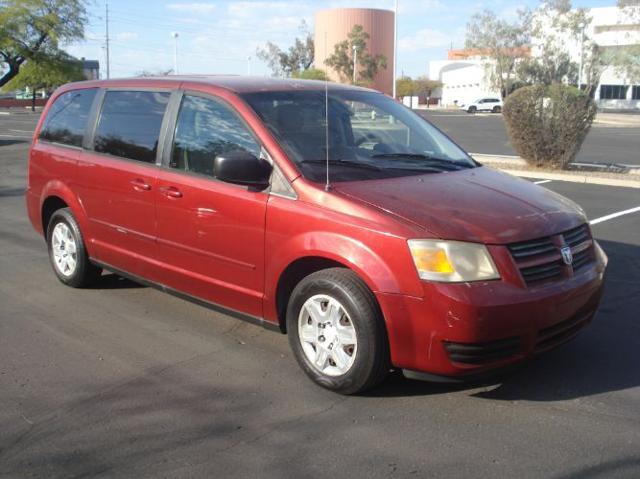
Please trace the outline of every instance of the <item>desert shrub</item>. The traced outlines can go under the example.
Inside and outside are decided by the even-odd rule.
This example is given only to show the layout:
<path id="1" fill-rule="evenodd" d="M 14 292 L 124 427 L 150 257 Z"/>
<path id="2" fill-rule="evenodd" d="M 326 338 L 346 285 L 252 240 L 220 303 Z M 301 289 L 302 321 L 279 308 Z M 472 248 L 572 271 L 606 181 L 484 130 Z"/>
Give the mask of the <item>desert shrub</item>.
<path id="1" fill-rule="evenodd" d="M 504 104 L 503 112 L 512 145 L 518 154 L 531 165 L 536 167 L 565 168 L 577 155 L 596 114 L 595 102 L 585 93 L 574 87 L 561 84 L 547 85 L 537 85 L 520 88 L 508 96 Z"/>

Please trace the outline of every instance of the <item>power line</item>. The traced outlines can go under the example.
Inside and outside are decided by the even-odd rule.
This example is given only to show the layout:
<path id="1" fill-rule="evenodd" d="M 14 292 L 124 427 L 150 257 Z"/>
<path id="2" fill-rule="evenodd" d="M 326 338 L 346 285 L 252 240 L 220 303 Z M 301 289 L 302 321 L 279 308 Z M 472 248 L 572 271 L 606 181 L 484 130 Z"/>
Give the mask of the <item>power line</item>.
<path id="1" fill-rule="evenodd" d="M 110 77 L 110 53 L 109 22 L 109 12 L 108 1 L 105 1 L 105 37 L 106 59 L 106 76 L 108 80 Z"/>

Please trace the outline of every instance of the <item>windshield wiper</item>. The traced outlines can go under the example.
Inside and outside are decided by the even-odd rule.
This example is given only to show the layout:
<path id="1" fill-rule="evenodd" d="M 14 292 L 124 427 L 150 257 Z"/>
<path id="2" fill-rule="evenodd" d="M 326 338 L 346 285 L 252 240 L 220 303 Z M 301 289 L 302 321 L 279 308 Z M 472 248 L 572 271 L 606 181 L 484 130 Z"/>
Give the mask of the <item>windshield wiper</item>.
<path id="1" fill-rule="evenodd" d="M 373 165 L 356 161 L 347 160 L 341 159 L 330 159 L 328 162 L 329 165 L 342 166 L 365 169 L 369 170 L 378 171 L 383 171 L 380 167 Z M 303 164 L 326 164 L 327 160 L 321 159 L 308 159 L 297 162 Z"/>
<path id="2" fill-rule="evenodd" d="M 377 158 L 382 159 L 386 158 L 391 159 L 400 159 L 414 162 L 415 161 L 431 163 L 435 163 L 445 169 L 456 170 L 463 168 L 471 168 L 472 166 L 466 163 L 462 163 L 457 161 L 421 154 L 417 154 L 408 152 L 406 153 L 381 153 L 372 155 L 371 158 Z"/>

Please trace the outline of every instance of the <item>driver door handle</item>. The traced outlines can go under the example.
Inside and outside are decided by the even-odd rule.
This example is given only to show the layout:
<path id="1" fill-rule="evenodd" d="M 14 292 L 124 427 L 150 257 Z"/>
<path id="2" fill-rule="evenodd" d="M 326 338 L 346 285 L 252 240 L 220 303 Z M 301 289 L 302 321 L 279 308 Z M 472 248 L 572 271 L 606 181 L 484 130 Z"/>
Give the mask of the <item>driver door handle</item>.
<path id="1" fill-rule="evenodd" d="M 133 186 L 133 188 L 139 191 L 147 191 L 151 190 L 151 185 L 147 183 L 142 179 L 140 178 L 136 178 L 138 179 L 131 180 L 130 182 Z"/>

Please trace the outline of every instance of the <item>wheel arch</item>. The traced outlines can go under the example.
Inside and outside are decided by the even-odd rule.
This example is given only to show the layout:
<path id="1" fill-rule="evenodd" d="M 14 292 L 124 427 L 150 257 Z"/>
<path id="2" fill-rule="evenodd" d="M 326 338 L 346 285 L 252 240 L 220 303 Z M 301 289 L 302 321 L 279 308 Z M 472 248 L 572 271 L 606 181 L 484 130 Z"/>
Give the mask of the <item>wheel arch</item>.
<path id="1" fill-rule="evenodd" d="M 59 180 L 53 180 L 46 184 L 42 191 L 40 205 L 40 218 L 43 234 L 46 238 L 48 222 L 51 217 L 56 210 L 67 207 L 69 208 L 77 221 L 84 239 L 85 247 L 91 257 L 92 250 L 91 237 L 89 229 L 88 218 L 80 201 L 67 184 Z"/>
<path id="2" fill-rule="evenodd" d="M 275 303 L 279 328 L 282 333 L 286 333 L 286 311 L 292 291 L 300 281 L 312 273 L 326 269 L 338 267 L 348 269 L 350 269 L 347 265 L 335 260 L 320 256 L 305 256 L 296 259 L 287 265 L 283 272 L 279 276 L 275 294 Z"/>

